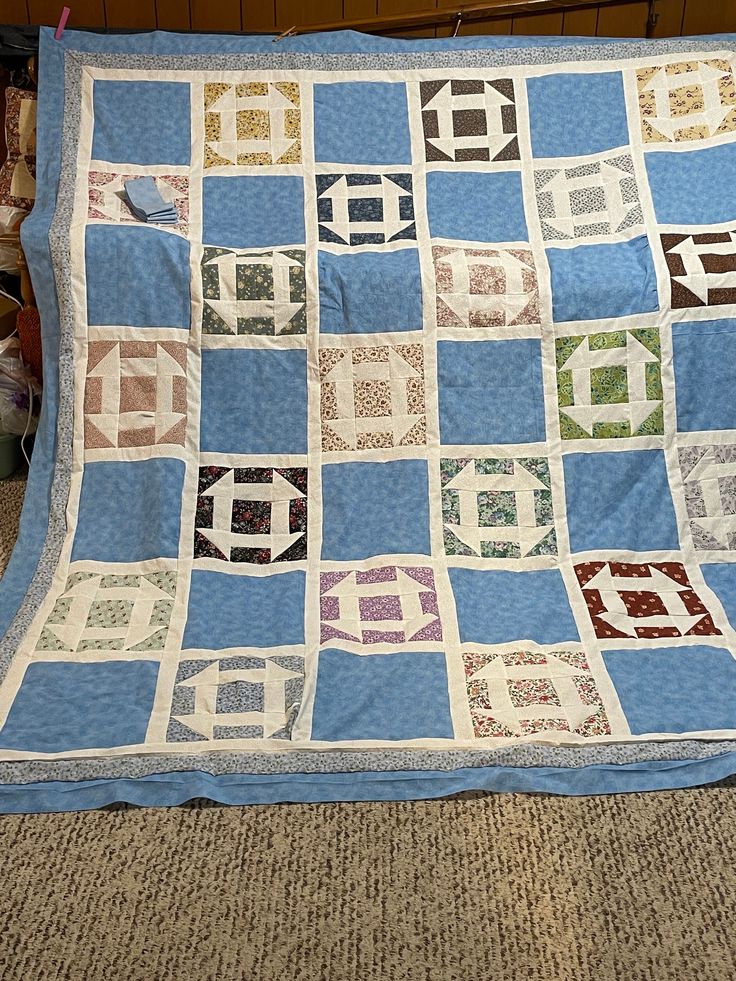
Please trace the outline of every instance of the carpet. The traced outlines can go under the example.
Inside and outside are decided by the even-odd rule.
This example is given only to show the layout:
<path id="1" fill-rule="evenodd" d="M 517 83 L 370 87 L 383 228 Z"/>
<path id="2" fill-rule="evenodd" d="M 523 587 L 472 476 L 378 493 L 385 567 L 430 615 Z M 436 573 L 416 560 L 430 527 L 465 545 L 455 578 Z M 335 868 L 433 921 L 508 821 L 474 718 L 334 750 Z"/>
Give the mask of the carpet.
<path id="1" fill-rule="evenodd" d="M 121 805 L 101 811 L 0 816 L 0 922 L 0 976 L 6 981 L 319 981 L 517 981 L 728 981 L 736 975 L 731 913 L 736 903 L 736 877 L 731 856 L 736 819 L 733 783 L 672 792 L 586 798 L 470 794 L 441 801 L 224 807 L 198 802 L 179 808 L 145 810 Z M 24 484 L 20 476 L 0 484 L 0 568 L 14 537 Z"/>

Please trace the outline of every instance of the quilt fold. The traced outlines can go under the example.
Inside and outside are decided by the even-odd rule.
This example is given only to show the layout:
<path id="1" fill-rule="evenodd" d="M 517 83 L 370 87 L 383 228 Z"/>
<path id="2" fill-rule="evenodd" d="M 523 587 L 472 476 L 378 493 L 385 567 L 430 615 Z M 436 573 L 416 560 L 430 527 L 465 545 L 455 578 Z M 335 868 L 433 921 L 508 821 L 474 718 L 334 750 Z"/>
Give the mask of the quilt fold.
<path id="1" fill-rule="evenodd" d="M 22 231 L 43 322 L 45 398 L 18 543 L 0 591 L 0 811 L 79 809 L 117 801 L 166 806 L 202 795 L 225 803 L 420 798 L 476 789 L 584 794 L 672 788 L 717 780 L 736 772 L 736 201 L 736 63 L 733 36 L 648 41 L 495 37 L 403 42 L 344 34 L 284 39 L 164 34 L 106 36 L 41 32 L 36 204 Z M 125 185 L 148 177 L 167 223 L 141 222 L 127 202 Z"/>

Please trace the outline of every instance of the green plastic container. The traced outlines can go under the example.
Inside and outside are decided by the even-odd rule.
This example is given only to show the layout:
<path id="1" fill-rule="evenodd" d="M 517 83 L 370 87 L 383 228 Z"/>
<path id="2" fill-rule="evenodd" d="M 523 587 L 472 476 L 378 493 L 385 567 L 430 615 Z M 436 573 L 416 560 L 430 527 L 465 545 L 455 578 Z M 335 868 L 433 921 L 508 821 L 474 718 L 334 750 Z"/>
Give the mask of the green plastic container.
<path id="1" fill-rule="evenodd" d="M 20 467 L 22 460 L 21 439 L 19 436 L 11 434 L 0 434 L 0 479 L 6 478 L 12 474 Z"/>

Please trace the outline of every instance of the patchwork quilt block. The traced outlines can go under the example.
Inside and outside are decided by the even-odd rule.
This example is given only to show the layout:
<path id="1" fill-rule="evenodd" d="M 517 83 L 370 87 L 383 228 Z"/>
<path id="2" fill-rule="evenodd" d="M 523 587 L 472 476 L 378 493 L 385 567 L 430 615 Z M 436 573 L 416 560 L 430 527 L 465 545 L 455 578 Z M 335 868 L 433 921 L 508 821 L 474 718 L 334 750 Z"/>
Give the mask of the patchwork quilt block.
<path id="1" fill-rule="evenodd" d="M 479 250 L 436 246 L 432 250 L 436 291 L 437 327 L 462 328 L 534 325 L 540 323 L 538 275 L 531 249 Z"/>
<path id="2" fill-rule="evenodd" d="M 102 36 L 67 31 L 59 43 L 43 29 L 38 204 L 24 225 L 24 242 L 45 318 L 47 402 L 34 455 L 20 546 L 0 589 L 0 809 L 94 806 L 117 799 L 161 804 L 209 795 L 225 802 L 413 797 L 482 787 L 592 793 L 700 783 L 736 772 L 736 408 L 736 217 L 724 188 L 736 167 L 736 65 L 733 38 L 628 41 L 453 39 L 421 44 L 337 34 L 284 41 L 238 36 Z M 179 222 L 156 228 L 138 221 L 125 202 L 125 180 L 150 175 Z"/>
<path id="3" fill-rule="evenodd" d="M 36 194 L 36 137 L 37 93 L 9 86 L 5 90 L 5 135 L 7 150 L 6 158 L 0 167 L 0 206 L 30 211 L 33 206 Z"/>
<path id="4" fill-rule="evenodd" d="M 560 338 L 556 339 L 558 399 L 561 435 L 563 439 L 593 438 L 605 439 L 647 435 L 663 434 L 661 355 L 659 334 L 656 328 L 630 330 Z"/>
<path id="5" fill-rule="evenodd" d="M 543 238 L 548 241 L 582 239 L 598 235 L 611 235 L 631 229 L 641 229 L 643 218 L 632 157 L 628 154 L 605 155 L 591 162 L 562 168 L 545 167 L 535 170 L 535 190 Z"/>
<path id="6" fill-rule="evenodd" d="M 233 469 L 215 466 L 200 467 L 194 538 L 194 557 L 261 564 L 299 560 L 307 558 L 307 492 L 308 470 L 302 467 L 290 468 L 239 467 Z"/>
<path id="7" fill-rule="evenodd" d="M 462 162 L 519 159 L 514 84 L 511 79 L 448 79 L 420 82 L 420 96 L 426 160 Z"/>
<path id="8" fill-rule="evenodd" d="M 98 651 L 112 652 L 163 651 L 167 642 L 177 584 L 176 572 L 171 570 L 143 574 L 125 573 L 102 574 L 79 570 L 71 574 L 46 620 L 35 647 L 36 652 L 63 651 L 75 652 Z"/>
<path id="9" fill-rule="evenodd" d="M 476 738 L 517 737 L 548 731 L 574 732 L 580 736 L 611 735 L 612 727 L 606 713 L 604 700 L 584 652 L 577 648 L 566 650 L 545 649 L 530 644 L 531 649 L 487 652 L 467 651 L 463 655 L 467 695 Z"/>
<path id="10" fill-rule="evenodd" d="M 303 249 L 268 250 L 252 251 L 205 247 L 201 264 L 203 306 L 202 332 L 208 334 L 236 335 L 241 334 L 267 334 L 272 335 L 303 334 L 307 331 L 305 264 L 305 253 Z"/>
<path id="11" fill-rule="evenodd" d="M 723 134 L 736 132 L 736 80 L 732 61 L 727 58 L 704 58 L 704 59 L 680 61 L 639 69 L 636 74 L 642 138 L 645 143 L 672 143 L 703 140 Z"/>
<path id="12" fill-rule="evenodd" d="M 649 638 L 697 636 L 711 636 L 720 634 L 711 614 L 698 593 L 694 590 L 682 563 L 672 562 L 627 563 L 594 561 L 576 565 L 575 570 L 597 637 L 603 639 L 626 637 Z"/>
<path id="13" fill-rule="evenodd" d="M 426 440 L 423 353 L 422 344 L 393 344 L 393 345 L 345 348 L 321 348 L 319 352 L 320 404 L 323 452 L 329 452 L 423 445 Z"/>
<path id="14" fill-rule="evenodd" d="M 486 558 L 520 558 L 557 553 L 552 502 L 551 479 L 548 462 L 543 458 L 501 459 L 444 459 L 440 460 L 445 553 L 449 555 L 471 555 Z"/>
<path id="15" fill-rule="evenodd" d="M 416 239 L 412 178 L 411 173 L 389 173 L 383 174 L 346 173 L 342 174 L 316 174 L 318 228 L 320 241 L 346 246 L 377 245 Z"/>
<path id="16" fill-rule="evenodd" d="M 85 415 L 85 448 L 94 450 L 118 447 L 137 447 L 173 444 L 183 446 L 186 432 L 187 408 L 186 379 L 187 345 L 181 341 L 122 340 L 93 340 L 89 341 L 84 399 Z"/>
<path id="17" fill-rule="evenodd" d="M 88 176 L 89 182 L 88 198 L 89 204 L 87 216 L 88 222 L 139 223 L 127 202 L 124 182 L 141 178 L 141 174 L 126 174 L 113 171 L 90 171 Z M 189 197 L 188 192 L 189 180 L 186 175 L 155 175 L 156 188 L 164 201 L 176 207 L 178 221 L 172 225 L 158 225 L 155 227 L 186 236 L 188 231 L 189 215 Z"/>
<path id="18" fill-rule="evenodd" d="M 301 159 L 301 117 L 299 84 L 294 82 L 249 81 L 235 84 L 206 82 L 204 88 L 204 168 L 240 165 L 269 166 L 281 164 L 299 163 Z"/>
<path id="19" fill-rule="evenodd" d="M 723 444 L 699 446 L 680 446 L 679 451 L 679 460 L 684 488 L 686 507 L 694 549 L 699 550 L 733 550 L 736 546 L 736 442 Z"/>
<path id="20" fill-rule="evenodd" d="M 172 742 L 214 741 L 233 738 L 260 738 L 289 739 L 288 724 L 299 702 L 303 687 L 303 658 L 297 655 L 247 656 L 233 652 L 229 655 L 215 659 L 205 656 L 193 657 L 194 652 L 183 652 L 174 683 L 167 737 Z"/>
<path id="21" fill-rule="evenodd" d="M 364 571 L 324 572 L 320 578 L 320 638 L 322 643 L 338 638 L 363 645 L 382 644 L 398 644 L 415 641 L 442 641 L 442 629 L 433 570 L 428 567 L 409 567 L 385 566 Z"/>
<path id="22" fill-rule="evenodd" d="M 662 235 L 661 239 L 670 285 L 672 307 L 676 309 L 694 307 L 729 305 L 736 304 L 736 230 L 701 232 L 670 232 Z"/>

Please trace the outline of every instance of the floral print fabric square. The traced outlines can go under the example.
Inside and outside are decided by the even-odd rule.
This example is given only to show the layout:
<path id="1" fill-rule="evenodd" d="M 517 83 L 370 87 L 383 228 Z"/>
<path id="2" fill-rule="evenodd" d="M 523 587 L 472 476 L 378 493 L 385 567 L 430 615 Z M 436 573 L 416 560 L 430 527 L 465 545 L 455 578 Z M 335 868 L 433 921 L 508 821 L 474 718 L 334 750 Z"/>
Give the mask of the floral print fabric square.
<path id="1" fill-rule="evenodd" d="M 520 558 L 556 554 L 557 548 L 552 501 L 551 478 L 548 463 L 544 458 L 466 459 L 441 459 L 442 504 L 445 552 L 449 555 L 467 555 L 488 558 Z"/>
<path id="2" fill-rule="evenodd" d="M 141 447 L 184 444 L 187 414 L 186 377 L 187 344 L 177 341 L 150 341 L 141 339 L 124 341 L 92 340 L 88 346 L 87 374 L 84 400 L 85 418 L 85 447 L 95 450 L 123 447 Z"/>
<path id="3" fill-rule="evenodd" d="M 234 563 L 268 564 L 304 560 L 307 556 L 307 469 L 302 467 L 276 468 L 202 466 L 199 471 L 199 482 L 195 521 L 194 544 L 194 559 L 212 559 Z"/>
<path id="4" fill-rule="evenodd" d="M 538 324 L 540 320 L 538 282 L 533 253 L 530 249 L 485 250 L 436 246 L 432 249 L 436 292 L 437 327 L 464 328 L 512 326 Z"/>
<path id="5" fill-rule="evenodd" d="M 474 735 L 479 738 L 517 737 L 553 731 L 573 733 L 583 737 L 609 735 L 611 728 L 604 702 L 584 652 L 578 649 L 562 650 L 534 648 L 488 653 L 469 651 L 463 654 L 468 704 L 472 718 Z"/>
<path id="6" fill-rule="evenodd" d="M 255 251 L 204 247 L 201 267 L 203 299 L 202 329 L 205 334 L 235 335 L 243 334 L 286 335 L 307 333 L 305 255 L 304 249 L 264 250 Z"/>
<path id="7" fill-rule="evenodd" d="M 209 82 L 204 85 L 204 168 L 241 165 L 262 166 L 297 163 L 301 162 L 301 97 L 299 84 L 295 82 L 253 81 L 233 84 Z"/>
<path id="8" fill-rule="evenodd" d="M 561 434 L 564 441 L 584 438 L 607 439 L 664 433 L 660 338 L 656 327 L 581 336 L 561 337 L 556 340 L 558 399 Z"/>
<path id="9" fill-rule="evenodd" d="M 636 76 L 642 137 L 645 143 L 673 143 L 704 140 L 724 134 L 736 133 L 736 78 L 732 64 L 725 58 L 706 59 L 675 62 L 638 69 Z"/>
<path id="10" fill-rule="evenodd" d="M 323 452 L 424 445 L 426 438 L 423 348 L 418 344 L 349 348 L 322 348 L 319 353 L 320 403 Z"/>

